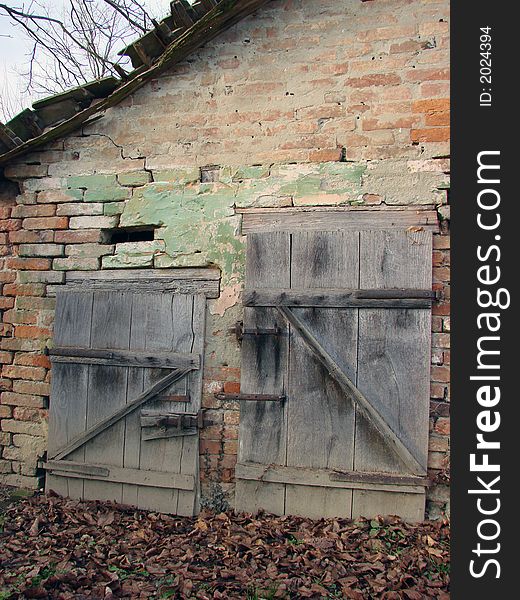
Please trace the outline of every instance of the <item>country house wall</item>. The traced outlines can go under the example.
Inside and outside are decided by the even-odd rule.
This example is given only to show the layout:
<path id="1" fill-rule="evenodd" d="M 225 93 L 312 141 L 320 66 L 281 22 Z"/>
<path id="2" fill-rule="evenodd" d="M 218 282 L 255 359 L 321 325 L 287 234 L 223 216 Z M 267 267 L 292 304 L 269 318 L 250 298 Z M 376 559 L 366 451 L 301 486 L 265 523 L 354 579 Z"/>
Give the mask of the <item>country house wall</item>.
<path id="1" fill-rule="evenodd" d="M 437 207 L 442 231 L 434 236 L 434 286 L 442 295 L 433 308 L 431 379 L 431 426 L 429 468 L 436 483 L 428 492 L 431 517 L 448 510 L 450 321 L 449 316 L 449 3 L 445 0 L 275 0 L 210 43 L 161 78 L 154 80 L 83 129 L 5 166 L 4 178 L 19 185 L 17 196 L 9 186 L 0 194 L 0 312 L 2 317 L 0 427 L 0 481 L 17 486 L 35 487 L 41 474 L 36 465 L 45 450 L 51 364 L 42 352 L 52 335 L 54 300 L 51 287 L 63 283 L 67 271 L 108 269 L 218 265 L 222 272 L 222 296 L 208 302 L 203 404 L 216 424 L 201 431 L 201 470 L 208 501 L 212 501 L 208 483 L 218 483 L 224 491 L 232 492 L 240 410 L 235 402 L 215 400 L 215 391 L 239 391 L 240 346 L 229 329 L 241 318 L 240 295 L 243 283 L 245 238 L 240 235 L 240 208 L 340 206 L 378 210 L 399 207 Z M 108 244 L 103 232 L 116 226 L 155 226 L 155 241 Z"/>

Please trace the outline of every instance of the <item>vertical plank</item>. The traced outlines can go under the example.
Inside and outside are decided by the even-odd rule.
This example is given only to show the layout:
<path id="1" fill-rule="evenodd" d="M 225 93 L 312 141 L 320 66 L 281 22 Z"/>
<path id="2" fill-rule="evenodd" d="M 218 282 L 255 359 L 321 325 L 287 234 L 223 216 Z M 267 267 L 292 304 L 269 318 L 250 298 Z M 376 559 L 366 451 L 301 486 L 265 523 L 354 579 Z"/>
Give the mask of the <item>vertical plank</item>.
<path id="1" fill-rule="evenodd" d="M 192 327 L 193 296 L 183 295 L 148 294 L 141 295 L 135 313 L 132 330 L 132 345 L 150 351 L 191 352 L 194 340 L 194 335 Z M 140 468 L 144 470 L 153 470 L 180 473 L 184 446 L 186 437 L 140 441 Z M 178 514 L 179 504 L 179 490 L 174 490 L 140 487 L 138 491 L 138 501 L 140 507 L 167 513 Z M 175 403 L 155 400 L 146 406 L 147 410 L 182 412 L 192 412 L 192 406 L 181 403 Z M 161 369 L 147 369 L 144 374 L 144 388 L 150 387 L 167 373 Z M 187 378 L 184 378 L 165 391 L 163 395 L 176 394 L 186 394 L 188 390 Z M 182 511 L 193 514 L 194 492 L 186 492 L 190 498 L 183 497 Z M 198 463 L 198 454 L 191 458 L 190 470 L 186 464 L 184 469 L 192 474 L 196 471 Z M 185 507 L 191 503 L 191 508 Z"/>
<path id="2" fill-rule="evenodd" d="M 91 332 L 91 347 L 98 349 L 129 349 L 133 294 L 129 292 L 94 292 L 93 317 Z M 127 368 L 102 365 L 91 365 L 89 380 L 89 402 L 87 418 L 87 427 L 91 427 L 127 403 Z M 103 432 L 85 445 L 85 458 L 87 462 L 119 466 L 123 466 L 125 441 L 125 422 L 120 421 Z M 122 484 L 89 480 L 84 483 L 84 499 L 112 500 L 122 503 Z"/>
<path id="3" fill-rule="evenodd" d="M 206 297 L 200 294 L 192 296 L 192 315 L 191 328 L 193 336 L 189 352 L 199 354 L 201 358 L 200 369 L 189 374 L 187 378 L 187 388 L 191 402 L 186 407 L 186 412 L 197 413 L 201 410 L 202 400 L 204 344 L 206 319 Z M 198 514 L 200 506 L 199 443 L 199 438 L 198 434 L 184 437 L 180 465 L 180 474 L 193 474 L 196 482 L 195 492 L 179 490 L 177 514 L 187 516 Z"/>
<path id="4" fill-rule="evenodd" d="M 292 331 L 290 339 L 287 454 L 287 466 L 348 470 L 353 469 L 354 455 L 354 412 L 351 404 L 323 367 L 314 357 L 298 334 Z M 357 288 L 359 284 L 359 233 L 306 232 L 292 234 L 291 287 L 295 289 L 311 289 L 333 287 Z M 305 322 L 349 377 L 356 378 L 358 309 L 307 308 L 295 309 L 295 313 Z M 351 517 L 352 491 L 347 489 L 335 490 L 305 486 L 287 485 L 286 513 L 312 517 L 324 516 Z"/>
<path id="5" fill-rule="evenodd" d="M 74 437 L 85 430 L 87 417 L 89 365 L 55 363 L 52 368 L 48 445 L 49 454 L 66 445 Z M 57 297 L 54 331 L 54 344 L 58 346 L 82 345 L 88 347 L 90 340 L 93 298 L 93 294 L 88 292 L 66 293 L 58 292 Z M 46 491 L 52 490 L 61 495 L 77 498 L 83 498 L 83 480 L 70 478 L 57 477 L 49 474 L 46 479 Z M 69 459 L 84 463 L 84 449 L 78 449 Z"/>
<path id="6" fill-rule="evenodd" d="M 360 309 L 359 330 L 358 388 L 373 403 L 418 460 L 425 465 L 427 460 L 431 321 L 430 311 L 415 309 Z M 431 289 L 432 257 L 432 238 L 430 232 L 373 232 L 361 232 L 360 287 L 385 289 L 399 287 Z M 358 414 L 356 420 L 355 470 L 407 473 L 400 460 L 392 454 L 362 415 Z M 395 494 L 380 492 L 354 491 L 353 512 L 357 515 L 390 514 L 394 512 L 411 515 L 424 514 L 424 495 L 412 495 L 400 506 Z"/>
<path id="7" fill-rule="evenodd" d="M 288 328 L 274 310 L 268 308 L 258 309 L 246 308 L 244 314 L 244 326 L 249 329 L 278 327 L 283 335 L 277 336 L 246 336 L 242 343 L 241 389 L 244 393 L 284 395 L 287 386 Z M 287 428 L 285 403 L 243 402 L 240 408 L 239 443 L 238 462 L 254 462 L 264 464 L 285 464 Z M 279 288 L 290 287 L 290 234 L 283 232 L 249 235 L 247 241 L 246 286 L 253 288 Z M 277 514 L 283 514 L 285 506 L 285 485 L 237 480 L 235 504 L 238 511 L 255 512 L 261 509 Z"/>

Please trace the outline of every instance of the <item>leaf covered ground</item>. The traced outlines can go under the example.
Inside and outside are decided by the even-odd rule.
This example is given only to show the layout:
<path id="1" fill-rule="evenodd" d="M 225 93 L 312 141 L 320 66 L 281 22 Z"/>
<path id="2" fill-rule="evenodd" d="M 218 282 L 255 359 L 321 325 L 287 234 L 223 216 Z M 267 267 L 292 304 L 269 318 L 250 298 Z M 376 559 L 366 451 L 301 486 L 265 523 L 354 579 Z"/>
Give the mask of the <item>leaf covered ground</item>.
<path id="1" fill-rule="evenodd" d="M 96 598 L 128 598 L 145 599 L 178 598 L 259 600 L 277 598 L 298 599 L 303 598 L 392 599 L 419 600 L 426 598 L 449 599 L 449 528 L 447 523 L 431 522 L 411 526 L 394 517 L 352 521 L 337 519 L 314 521 L 303 518 L 202 513 L 198 518 L 181 518 L 145 512 L 101 502 L 82 502 L 43 495 L 20 500 L 3 508 L 0 518 L 0 600 L 27 598 L 71 599 Z"/>

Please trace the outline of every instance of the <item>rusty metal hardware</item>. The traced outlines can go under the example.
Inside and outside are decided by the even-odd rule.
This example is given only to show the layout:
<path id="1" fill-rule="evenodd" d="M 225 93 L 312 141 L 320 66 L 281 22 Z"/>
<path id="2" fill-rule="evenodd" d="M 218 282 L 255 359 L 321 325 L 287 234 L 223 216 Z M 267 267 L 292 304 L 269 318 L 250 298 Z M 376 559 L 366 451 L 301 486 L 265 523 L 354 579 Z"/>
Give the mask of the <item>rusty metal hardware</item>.
<path id="1" fill-rule="evenodd" d="M 219 400 L 228 401 L 244 401 L 267 402 L 283 402 L 286 398 L 286 396 L 282 395 L 249 394 L 243 394 L 229 393 L 219 392 L 214 394 L 215 398 Z"/>
<path id="2" fill-rule="evenodd" d="M 242 321 L 238 321 L 229 331 L 235 334 L 239 343 L 243 340 L 244 336 L 278 336 L 285 335 L 281 328 L 277 327 L 273 328 L 249 328 L 251 329 L 244 328 L 244 325 Z"/>

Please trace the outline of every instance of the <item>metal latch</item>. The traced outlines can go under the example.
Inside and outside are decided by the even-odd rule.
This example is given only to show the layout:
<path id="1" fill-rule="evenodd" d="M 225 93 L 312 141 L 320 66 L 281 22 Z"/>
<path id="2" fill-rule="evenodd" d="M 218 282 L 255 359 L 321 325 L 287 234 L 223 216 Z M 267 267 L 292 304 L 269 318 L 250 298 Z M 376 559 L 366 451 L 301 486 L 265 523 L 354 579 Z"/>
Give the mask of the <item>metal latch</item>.
<path id="1" fill-rule="evenodd" d="M 244 336 L 278 336 L 285 335 L 280 327 L 270 328 L 244 328 L 244 325 L 242 321 L 238 321 L 230 330 L 230 333 L 234 333 L 238 341 L 242 342 Z"/>
<path id="2" fill-rule="evenodd" d="M 141 411 L 141 419 L 142 436 L 143 440 L 150 440 L 191 435 L 195 435 L 204 424 L 204 419 L 202 411 L 196 414 L 178 413 L 152 413 L 148 411 Z"/>

